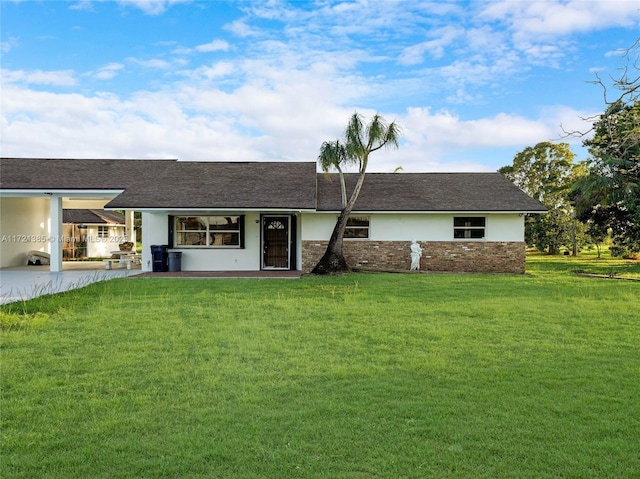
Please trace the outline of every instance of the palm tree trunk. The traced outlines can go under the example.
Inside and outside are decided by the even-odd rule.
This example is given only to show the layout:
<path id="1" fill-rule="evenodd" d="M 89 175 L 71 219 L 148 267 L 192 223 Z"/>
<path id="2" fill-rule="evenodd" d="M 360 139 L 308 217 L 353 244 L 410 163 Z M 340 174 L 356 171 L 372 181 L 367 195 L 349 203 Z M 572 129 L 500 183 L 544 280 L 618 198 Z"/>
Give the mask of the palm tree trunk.
<path id="1" fill-rule="evenodd" d="M 327 274 L 349 272 L 350 268 L 347 263 L 343 253 L 343 242 L 344 234 L 349 217 L 356 202 L 364 181 L 365 173 L 361 172 L 353 192 L 349 200 L 346 205 L 342 210 L 335 225 L 326 250 L 324 254 L 312 271 L 312 274 Z"/>

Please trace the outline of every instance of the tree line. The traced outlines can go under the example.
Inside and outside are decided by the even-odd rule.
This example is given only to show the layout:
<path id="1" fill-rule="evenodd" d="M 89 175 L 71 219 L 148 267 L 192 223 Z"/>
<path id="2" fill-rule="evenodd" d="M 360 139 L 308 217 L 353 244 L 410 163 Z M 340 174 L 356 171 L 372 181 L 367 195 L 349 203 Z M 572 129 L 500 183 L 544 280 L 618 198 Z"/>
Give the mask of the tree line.
<path id="1" fill-rule="evenodd" d="M 586 132 L 567 132 L 567 136 L 581 136 L 589 154 L 588 160 L 575 163 L 575 155 L 566 143 L 541 142 L 518 153 L 512 164 L 498 169 L 500 173 L 544 205 L 550 211 L 545 215 L 527 215 L 525 222 L 525 239 L 528 245 L 555 255 L 565 248 L 575 255 L 580 247 L 590 244 L 599 248 L 608 239 L 612 240 L 611 253 L 619 256 L 640 252 L 640 39 L 624 53 L 626 64 L 618 78 L 612 78 L 613 100 L 605 82 L 598 75 L 594 82 L 603 88 L 605 111 L 592 119 L 592 128 Z"/>

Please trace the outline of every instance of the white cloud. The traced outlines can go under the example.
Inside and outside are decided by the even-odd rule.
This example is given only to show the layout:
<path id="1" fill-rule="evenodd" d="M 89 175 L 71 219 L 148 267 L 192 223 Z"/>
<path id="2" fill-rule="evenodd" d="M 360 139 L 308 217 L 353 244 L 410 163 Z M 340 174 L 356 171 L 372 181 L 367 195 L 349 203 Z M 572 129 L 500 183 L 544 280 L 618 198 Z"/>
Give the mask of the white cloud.
<path id="1" fill-rule="evenodd" d="M 178 46 L 174 48 L 171 52 L 172 54 L 180 56 L 186 56 L 191 55 L 195 52 L 202 53 L 206 53 L 220 51 L 228 51 L 230 47 L 229 43 L 224 40 L 217 39 L 205 44 L 200 44 L 193 48 L 182 46 Z"/>
<path id="2" fill-rule="evenodd" d="M 159 59 L 142 60 L 132 57 L 127 57 L 126 61 L 146 68 L 157 69 L 169 69 L 172 67 L 172 63 L 168 61 Z"/>
<path id="3" fill-rule="evenodd" d="M 337 106 L 328 94 L 335 85 L 313 77 L 308 71 L 289 76 L 289 81 L 269 86 L 262 82 L 251 82 L 229 93 L 214 89 L 200 89 L 184 85 L 176 89 L 154 92 L 140 91 L 125 99 L 112 94 L 81 95 L 40 92 L 13 85 L 4 88 L 2 111 L 3 155 L 17 156 L 180 158 L 186 160 L 251 161 L 315 161 L 319 145 L 325 140 L 339 137 L 353 109 Z M 483 153 L 502 148 L 517 149 L 557 137 L 561 118 L 577 118 L 576 112 L 554 108 L 545 112 L 545 119 L 531 119 L 502 113 L 486 118 L 463 120 L 455 113 L 444 110 L 433 113 L 427 108 L 409 108 L 404 115 L 382 112 L 389 121 L 396 120 L 402 126 L 404 137 L 399 151 L 376 154 L 371 163 L 371 171 L 392 171 L 399 165 L 406 171 L 483 171 L 496 168 L 511 161 L 502 154 L 493 159 L 496 166 L 477 160 Z M 374 110 L 358 108 L 367 119 Z M 37 143 L 29 140 L 38 137 Z"/>
<path id="4" fill-rule="evenodd" d="M 490 55 L 479 54 L 466 56 L 462 59 L 457 59 L 438 68 L 433 68 L 426 71 L 425 76 L 442 79 L 446 91 L 455 89 L 458 93 L 479 86 L 490 85 L 494 83 L 502 84 L 515 74 L 520 74 L 526 71 L 529 66 L 524 65 L 517 53 L 509 50 L 502 51 L 492 51 Z M 488 88 L 485 92 L 489 92 Z"/>
<path id="5" fill-rule="evenodd" d="M 227 25 L 223 28 L 235 35 L 243 38 L 257 35 L 259 31 L 256 28 L 249 26 L 246 19 L 237 19 Z"/>
<path id="6" fill-rule="evenodd" d="M 10 37 L 5 41 L 0 42 L 0 52 L 4 53 L 8 53 L 9 52 L 15 47 L 19 45 L 19 41 L 17 37 L 12 36 L 8 36 Z"/>
<path id="7" fill-rule="evenodd" d="M 586 1 L 582 0 L 564 1 L 532 1 L 528 2 L 508 0 L 489 2 L 480 16 L 487 19 L 507 21 L 518 40 L 524 40 L 541 35 L 549 37 L 555 37 L 577 32 L 583 32 L 612 27 L 631 27 L 639 23 L 637 2 L 629 1 L 596 0 Z"/>
<path id="8" fill-rule="evenodd" d="M 497 31 L 486 25 L 482 25 L 484 26 L 468 28 L 465 32 L 464 40 L 472 51 L 476 52 L 487 51 L 492 51 L 504 44 L 505 36 L 502 31 Z"/>
<path id="9" fill-rule="evenodd" d="M 267 92 L 257 87 L 247 87 L 228 96 L 219 91 L 215 96 L 195 89 L 155 92 L 139 92 L 125 100 L 113 95 L 54 94 L 15 87 L 5 88 L 3 97 L 2 120 L 3 154 L 11 155 L 20 150 L 19 156 L 124 157 L 177 157 L 190 160 L 315 160 L 315 150 L 322 140 L 314 138 L 314 131 L 323 132 L 318 127 L 334 116 L 325 108 L 319 108 L 308 101 L 306 105 L 295 104 L 295 91 L 287 100 L 281 92 Z M 29 141 L 33 136 L 38 136 L 38 142 Z"/>
<path id="10" fill-rule="evenodd" d="M 475 103 L 478 99 L 477 97 L 467 92 L 464 88 L 460 87 L 454 93 L 447 95 L 446 99 L 448 103 L 455 104 L 464 104 Z"/>
<path id="11" fill-rule="evenodd" d="M 76 85 L 77 83 L 74 72 L 70 70 L 47 71 L 39 70 L 23 71 L 25 70 L 6 70 L 2 69 L 1 74 L 3 83 L 20 83 L 59 86 L 63 86 L 67 87 Z"/>
<path id="12" fill-rule="evenodd" d="M 577 110 L 564 105 L 550 105 L 541 108 L 540 114 L 552 128 L 555 134 L 550 140 L 568 142 L 575 146 L 579 146 L 584 138 L 590 136 L 592 126 L 595 120 L 602 112 L 598 111 Z"/>
<path id="13" fill-rule="evenodd" d="M 164 13 L 175 4 L 186 3 L 190 2 L 192 0 L 118 0 L 118 3 L 123 6 L 138 8 L 146 14 L 154 16 L 160 15 Z"/>
<path id="14" fill-rule="evenodd" d="M 214 40 L 206 44 L 202 44 L 195 47 L 195 50 L 199 52 L 205 52 L 224 51 L 228 51 L 229 47 L 228 41 L 220 40 Z"/>
<path id="15" fill-rule="evenodd" d="M 234 62 L 218 62 L 208 66 L 204 65 L 192 70 L 184 70 L 177 72 L 179 74 L 195 80 L 202 79 L 211 80 L 223 78 L 228 76 L 235 72 L 236 68 Z"/>
<path id="16" fill-rule="evenodd" d="M 118 72 L 124 68 L 123 64 L 114 62 L 103 66 L 96 71 L 90 72 L 89 71 L 88 75 L 96 79 L 101 80 L 108 80 L 112 79 L 117 76 Z"/>
<path id="17" fill-rule="evenodd" d="M 71 10 L 89 11 L 93 11 L 94 9 L 92 0 L 80 0 L 70 4 L 68 8 Z"/>
<path id="18" fill-rule="evenodd" d="M 175 4 L 185 3 L 189 3 L 193 0 L 117 0 L 117 3 L 122 7 L 128 7 L 137 8 L 147 15 L 156 16 L 163 14 Z M 94 4 L 112 0 L 77 0 L 69 5 L 69 10 L 94 11 Z"/>
<path id="19" fill-rule="evenodd" d="M 558 41 L 553 44 L 535 44 L 527 41 L 522 41 L 519 47 L 525 57 L 528 64 L 535 65 L 548 66 L 554 68 L 560 68 L 562 65 L 562 61 L 566 56 L 567 53 L 571 48 L 566 42 Z"/>
<path id="20" fill-rule="evenodd" d="M 372 171 L 391 171 L 400 164 L 405 172 L 416 171 L 492 171 L 512 161 L 514 153 L 542 141 L 551 141 L 560 139 L 560 122 L 565 122 L 574 126 L 580 126 L 579 113 L 566 107 L 548 107 L 538 119 L 530 119 L 520 116 L 502 113 L 489 117 L 470 120 L 463 120 L 455 113 L 445 110 L 433 112 L 428 108 L 408 108 L 406 114 L 396 118 L 403 128 L 404 138 L 403 144 L 398 152 L 381 155 L 371 162 Z M 567 140 L 575 145 L 579 143 L 576 139 Z"/>
<path id="21" fill-rule="evenodd" d="M 434 58 L 439 59 L 445 54 L 445 48 L 449 46 L 452 42 L 463 33 L 460 29 L 453 27 L 445 27 L 429 33 L 435 39 L 418 43 L 404 49 L 400 57 L 399 62 L 405 65 L 413 65 L 422 63 L 424 54 L 428 53 Z"/>
<path id="22" fill-rule="evenodd" d="M 425 143 L 432 144 L 438 147 L 449 146 L 464 150 L 481 147 L 495 147 L 533 143 L 550 138 L 553 134 L 552 130 L 542 122 L 502 113 L 489 118 L 483 118 L 472 120 L 461 120 L 459 116 L 447 110 L 443 110 L 432 114 L 429 108 L 409 108 L 404 119 L 407 139 L 417 143 Z"/>

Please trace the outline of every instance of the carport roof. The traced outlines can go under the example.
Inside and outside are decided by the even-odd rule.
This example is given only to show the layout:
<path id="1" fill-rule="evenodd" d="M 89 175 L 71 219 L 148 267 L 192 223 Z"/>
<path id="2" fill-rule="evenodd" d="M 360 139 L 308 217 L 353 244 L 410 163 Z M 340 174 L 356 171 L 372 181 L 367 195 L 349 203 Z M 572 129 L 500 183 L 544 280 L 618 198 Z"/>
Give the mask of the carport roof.
<path id="1" fill-rule="evenodd" d="M 315 162 L 195 162 L 172 160 L 126 159 L 48 159 L 2 158 L 0 162 L 0 190 L 66 191 L 73 190 L 122 190 L 105 208 L 146 210 L 155 209 L 286 209 L 328 211 L 339 211 L 341 207 L 339 175 L 316 173 Z M 368 173 L 354 212 L 421 212 L 546 212 L 545 208 L 497 173 Z M 347 185 L 354 186 L 357 174 L 346 174 Z"/>
<path id="2" fill-rule="evenodd" d="M 192 162 L 173 160 L 99 159 L 48 159 L 2 158 L 0 162 L 0 190 L 48 190 L 52 191 L 87 190 L 124 190 L 104 207 L 115 209 L 142 209 L 227 208 L 316 209 L 316 168 L 314 162 Z"/>
<path id="3" fill-rule="evenodd" d="M 43 159 L 21 158 L 1 158 L 0 163 L 0 189 L 20 189 L 79 190 L 92 190 L 96 189 L 113 190 L 125 189 L 135 185 L 148 176 L 151 165 L 158 171 L 162 171 L 177 160 L 140 160 L 118 159 Z"/>
<path id="4" fill-rule="evenodd" d="M 110 211 L 91 209 L 63 209 L 63 223 L 90 224 L 104 224 L 121 225 L 125 224 L 125 218 L 123 214 L 115 211 Z"/>

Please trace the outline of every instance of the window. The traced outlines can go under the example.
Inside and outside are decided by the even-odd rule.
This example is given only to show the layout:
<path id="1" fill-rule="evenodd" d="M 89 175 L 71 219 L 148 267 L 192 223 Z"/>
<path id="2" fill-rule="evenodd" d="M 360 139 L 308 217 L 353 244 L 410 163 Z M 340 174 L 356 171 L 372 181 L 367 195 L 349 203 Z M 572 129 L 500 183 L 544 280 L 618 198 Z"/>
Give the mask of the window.
<path id="1" fill-rule="evenodd" d="M 486 217 L 454 217 L 454 239 L 483 239 L 485 235 Z"/>
<path id="2" fill-rule="evenodd" d="M 109 236 L 109 227 L 107 226 L 98 226 L 98 230 L 97 234 L 98 238 L 108 238 Z"/>
<path id="3" fill-rule="evenodd" d="M 369 224 L 370 220 L 369 217 L 350 217 L 348 218 L 344 236 L 345 239 L 365 239 L 369 238 Z"/>
<path id="4" fill-rule="evenodd" d="M 186 247 L 241 247 L 242 225 L 243 216 L 192 216 L 188 217 L 175 217 L 175 246 Z"/>

